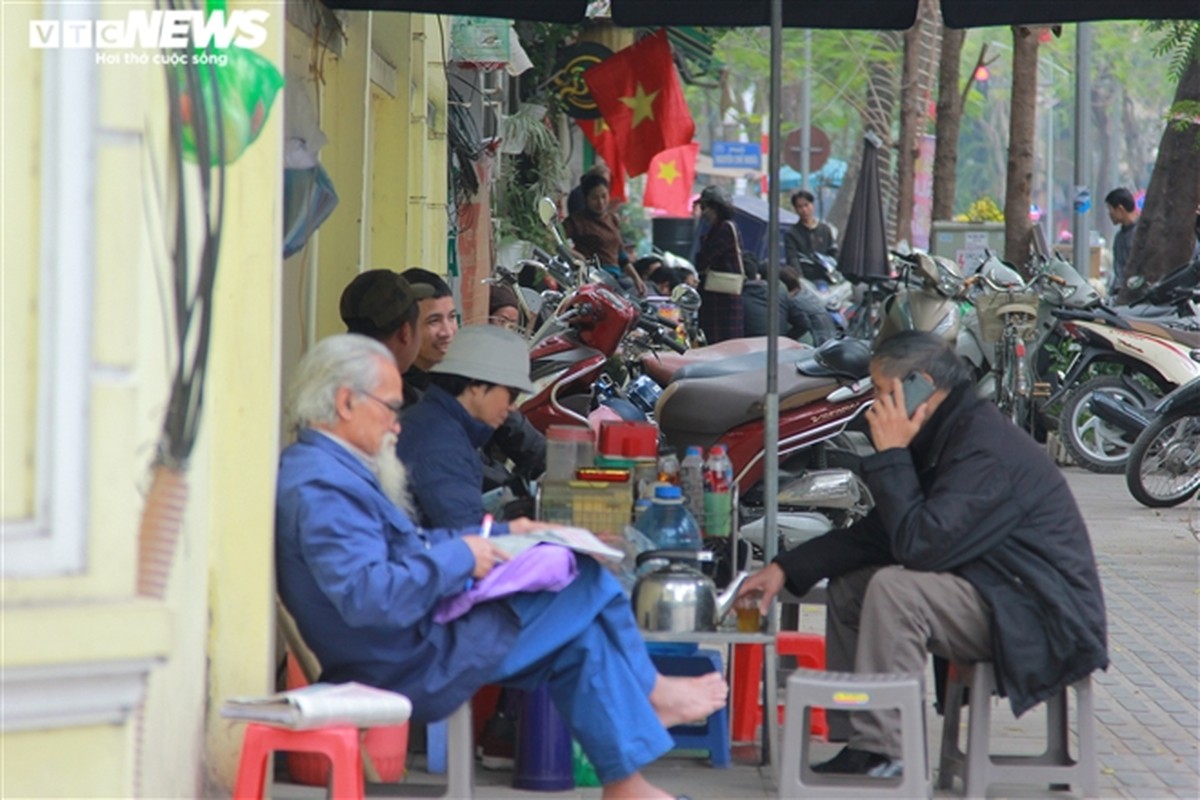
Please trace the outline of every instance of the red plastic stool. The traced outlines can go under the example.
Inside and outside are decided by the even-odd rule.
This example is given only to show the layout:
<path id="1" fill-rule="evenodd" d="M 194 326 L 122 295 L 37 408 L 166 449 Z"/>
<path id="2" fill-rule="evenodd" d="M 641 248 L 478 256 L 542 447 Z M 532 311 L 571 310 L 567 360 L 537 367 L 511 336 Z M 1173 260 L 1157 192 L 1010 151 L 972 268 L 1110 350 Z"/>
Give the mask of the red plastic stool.
<path id="1" fill-rule="evenodd" d="M 268 759 L 273 752 L 280 751 L 321 753 L 328 757 L 333 769 L 332 796 L 335 800 L 364 798 L 364 782 L 358 728 L 346 726 L 334 726 L 300 731 L 253 723 L 248 723 L 245 730 L 241 756 L 233 797 L 237 800 L 250 800 L 263 797 Z"/>
<path id="2" fill-rule="evenodd" d="M 370 780 L 386 783 L 398 782 L 405 777 L 410 724 L 406 722 L 400 725 L 375 726 L 365 729 L 360 745 L 371 762 L 366 771 L 375 770 L 368 776 Z M 287 757 L 288 772 L 293 781 L 305 785 L 323 787 L 329 783 L 330 762 L 319 754 L 312 752 L 290 752 Z M 288 689 L 302 688 L 308 684 L 294 655 L 289 652 L 286 656 Z"/>
<path id="3" fill-rule="evenodd" d="M 734 646 L 734 671 L 732 737 L 733 741 L 753 741 L 762 721 L 760 683 L 763 653 L 762 644 L 739 644 Z M 777 657 L 788 655 L 796 658 L 797 666 L 824 671 L 826 662 L 824 636 L 790 631 L 780 631 L 776 637 Z M 827 740 L 829 731 L 824 709 L 812 708 L 811 734 Z M 782 724 L 785 706 L 780 702 L 778 713 Z"/>

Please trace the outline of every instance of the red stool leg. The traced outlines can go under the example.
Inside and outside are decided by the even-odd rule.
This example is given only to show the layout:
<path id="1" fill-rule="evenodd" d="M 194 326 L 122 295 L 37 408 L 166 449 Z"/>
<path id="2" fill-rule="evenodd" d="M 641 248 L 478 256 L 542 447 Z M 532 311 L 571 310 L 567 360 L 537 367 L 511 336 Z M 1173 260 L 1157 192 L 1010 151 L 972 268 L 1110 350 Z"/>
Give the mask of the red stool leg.
<path id="1" fill-rule="evenodd" d="M 360 800 L 364 798 L 365 788 L 358 730 L 353 728 L 343 728 L 328 732 L 336 734 L 328 741 L 328 752 L 333 766 L 332 791 L 333 800 Z"/>
<path id="2" fill-rule="evenodd" d="M 353 727 L 332 727 L 298 731 L 251 723 L 246 728 L 234 795 L 235 800 L 253 800 L 264 796 L 267 756 L 277 751 L 322 753 L 330 759 L 333 773 L 332 789 L 335 800 L 362 800 L 364 793 L 364 784 L 358 730 Z"/>
<path id="3" fill-rule="evenodd" d="M 271 750 L 264 748 L 265 740 L 263 730 L 269 730 L 266 726 L 251 723 L 246 726 L 237 776 L 233 794 L 234 800 L 256 800 L 263 797 L 267 760 Z"/>
<path id="4" fill-rule="evenodd" d="M 796 658 L 798 666 L 823 671 L 826 666 L 825 639 L 823 635 L 786 631 L 777 634 L 777 651 L 780 656 L 789 655 Z M 812 707 L 810 731 L 812 735 L 828 740 L 829 729 L 824 708 Z M 782 724 L 784 708 L 780 707 L 780 719 Z"/>
<path id="5" fill-rule="evenodd" d="M 732 737 L 732 741 L 754 741 L 756 729 L 761 722 L 760 678 L 762 673 L 763 645 L 751 644 L 734 644 L 734 671 Z"/>

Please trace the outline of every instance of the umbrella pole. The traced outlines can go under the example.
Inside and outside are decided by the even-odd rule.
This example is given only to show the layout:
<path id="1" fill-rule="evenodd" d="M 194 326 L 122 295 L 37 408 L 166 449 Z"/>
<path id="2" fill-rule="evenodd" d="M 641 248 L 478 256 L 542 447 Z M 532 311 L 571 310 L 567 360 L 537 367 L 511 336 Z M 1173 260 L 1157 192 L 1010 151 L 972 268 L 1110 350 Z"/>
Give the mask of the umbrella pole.
<path id="1" fill-rule="evenodd" d="M 778 371 L 779 297 L 779 227 L 778 186 L 780 165 L 781 119 L 782 0 L 771 0 L 771 56 L 769 102 L 768 203 L 767 294 L 767 350 L 764 443 L 764 554 L 767 565 L 775 558 L 777 541 L 778 449 L 779 423 Z M 778 770 L 778 741 L 764 742 L 764 754 Z M 767 621 L 767 632 L 772 635 L 776 633 L 778 616 L 773 607 Z"/>

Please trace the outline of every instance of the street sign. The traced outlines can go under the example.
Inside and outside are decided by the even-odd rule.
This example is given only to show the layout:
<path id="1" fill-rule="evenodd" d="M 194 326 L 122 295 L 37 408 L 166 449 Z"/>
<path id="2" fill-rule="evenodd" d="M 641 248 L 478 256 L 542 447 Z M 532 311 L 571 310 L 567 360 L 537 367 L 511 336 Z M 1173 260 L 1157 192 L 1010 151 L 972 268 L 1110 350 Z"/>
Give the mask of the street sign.
<path id="1" fill-rule="evenodd" d="M 830 141 L 828 135 L 821 129 L 815 126 L 810 126 L 810 155 L 809 172 L 815 172 L 821 169 L 825 164 L 830 155 Z M 782 156 L 785 163 L 800 173 L 803 169 L 801 157 L 801 140 L 802 132 L 799 128 L 786 135 Z"/>
<path id="2" fill-rule="evenodd" d="M 717 141 L 713 142 L 712 157 L 714 167 L 733 168 L 744 168 L 757 171 L 761 169 L 762 153 L 760 144 L 747 142 L 727 142 Z"/>

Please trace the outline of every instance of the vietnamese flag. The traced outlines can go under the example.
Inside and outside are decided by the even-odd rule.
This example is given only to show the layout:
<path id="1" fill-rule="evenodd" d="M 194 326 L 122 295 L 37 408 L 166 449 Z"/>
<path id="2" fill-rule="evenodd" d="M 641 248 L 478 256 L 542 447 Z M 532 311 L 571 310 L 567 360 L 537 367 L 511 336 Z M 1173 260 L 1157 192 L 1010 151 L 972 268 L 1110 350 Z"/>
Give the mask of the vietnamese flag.
<path id="1" fill-rule="evenodd" d="M 610 200 L 614 202 L 624 202 L 627 198 L 625 190 L 625 169 L 618 152 L 612 130 L 601 117 L 593 120 L 577 119 L 576 122 L 596 152 L 608 166 L 611 172 L 610 189 Z"/>
<path id="2" fill-rule="evenodd" d="M 699 142 L 692 143 L 662 151 L 653 158 L 648 171 L 643 205 L 661 210 L 674 217 L 689 217 L 691 212 L 690 196 L 695 178 L 695 165 L 699 149 Z"/>
<path id="3" fill-rule="evenodd" d="M 645 173 L 655 155 L 664 150 L 688 144 L 692 140 L 695 129 L 672 58 L 666 30 L 652 34 L 582 73 L 590 94 L 614 134 L 618 153 L 628 174 L 634 176 Z"/>

